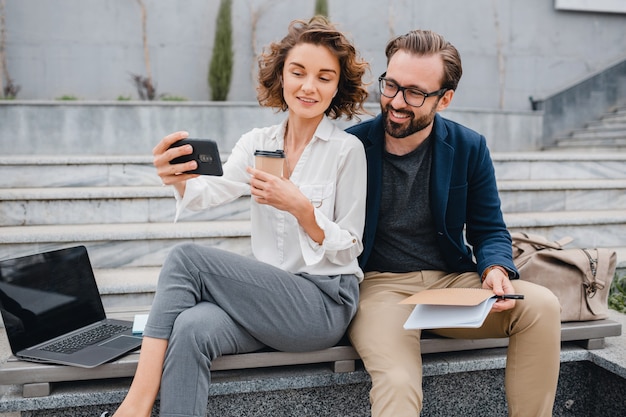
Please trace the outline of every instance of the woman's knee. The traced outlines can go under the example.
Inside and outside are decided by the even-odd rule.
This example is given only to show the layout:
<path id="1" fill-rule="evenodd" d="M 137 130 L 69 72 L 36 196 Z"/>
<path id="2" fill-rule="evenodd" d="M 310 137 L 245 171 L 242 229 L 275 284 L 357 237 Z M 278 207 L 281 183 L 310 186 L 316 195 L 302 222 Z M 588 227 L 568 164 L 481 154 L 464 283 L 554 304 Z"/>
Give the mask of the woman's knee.
<path id="1" fill-rule="evenodd" d="M 197 315 L 192 307 L 184 310 L 177 316 L 172 329 L 172 340 L 177 339 L 195 339 L 197 334 L 202 334 L 202 331 L 198 328 L 203 318 Z"/>
<path id="2" fill-rule="evenodd" d="M 210 331 L 208 323 L 213 318 L 202 312 L 204 308 L 195 308 L 199 305 L 193 307 L 182 311 L 177 317 L 174 323 L 170 340 L 170 344 L 173 349 L 200 352 L 212 359 L 220 355 L 210 341 L 212 337 L 215 333 Z"/>
<path id="3" fill-rule="evenodd" d="M 165 260 L 165 264 L 186 264 L 198 256 L 205 258 L 209 255 L 212 248 L 210 247 L 204 247 L 194 243 L 188 242 L 184 242 L 176 245 L 170 250 Z"/>

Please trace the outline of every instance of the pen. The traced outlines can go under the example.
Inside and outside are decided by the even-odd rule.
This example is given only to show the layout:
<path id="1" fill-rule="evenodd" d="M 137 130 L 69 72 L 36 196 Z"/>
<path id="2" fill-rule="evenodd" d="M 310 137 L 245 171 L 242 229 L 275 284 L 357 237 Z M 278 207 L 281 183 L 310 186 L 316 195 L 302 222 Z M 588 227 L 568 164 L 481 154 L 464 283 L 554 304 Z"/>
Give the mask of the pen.
<path id="1" fill-rule="evenodd" d="M 499 299 L 514 299 L 519 300 L 524 299 L 524 295 L 520 294 L 505 294 L 503 295 L 496 295 L 495 297 Z"/>

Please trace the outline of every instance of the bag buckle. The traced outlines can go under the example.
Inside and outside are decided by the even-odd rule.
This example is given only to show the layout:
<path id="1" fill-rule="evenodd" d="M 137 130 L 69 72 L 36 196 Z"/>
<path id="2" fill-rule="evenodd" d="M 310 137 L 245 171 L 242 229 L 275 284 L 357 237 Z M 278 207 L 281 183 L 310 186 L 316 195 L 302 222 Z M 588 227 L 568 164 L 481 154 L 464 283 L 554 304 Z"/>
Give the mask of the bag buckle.
<path id="1" fill-rule="evenodd" d="M 599 284 L 596 282 L 591 282 L 589 283 L 584 283 L 585 291 L 588 298 L 592 298 L 596 295 L 597 291 L 603 289 L 604 285 Z"/>

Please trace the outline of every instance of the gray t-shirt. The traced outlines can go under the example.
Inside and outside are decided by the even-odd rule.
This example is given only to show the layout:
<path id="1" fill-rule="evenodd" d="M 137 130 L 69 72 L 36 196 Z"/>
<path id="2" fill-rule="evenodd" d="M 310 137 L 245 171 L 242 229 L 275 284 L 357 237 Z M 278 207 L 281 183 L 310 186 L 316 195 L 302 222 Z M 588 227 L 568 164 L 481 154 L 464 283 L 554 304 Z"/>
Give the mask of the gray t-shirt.
<path id="1" fill-rule="evenodd" d="M 366 271 L 394 272 L 398 273 L 425 270 L 447 270 L 445 262 L 437 244 L 435 230 L 430 210 L 429 184 L 432 155 L 432 147 L 430 137 L 414 151 L 406 155 L 398 156 L 384 152 L 383 160 L 382 189 L 381 204 L 375 241 L 372 253 L 365 268 Z"/>

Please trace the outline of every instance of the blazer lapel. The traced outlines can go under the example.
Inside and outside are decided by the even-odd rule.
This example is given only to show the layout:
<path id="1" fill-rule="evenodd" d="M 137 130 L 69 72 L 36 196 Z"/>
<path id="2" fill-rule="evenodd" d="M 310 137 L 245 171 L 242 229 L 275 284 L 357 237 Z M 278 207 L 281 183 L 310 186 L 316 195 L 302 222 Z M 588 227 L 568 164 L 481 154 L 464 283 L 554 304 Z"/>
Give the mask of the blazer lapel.
<path id="1" fill-rule="evenodd" d="M 446 142 L 447 136 L 447 129 L 437 113 L 434 123 L 434 130 L 433 157 L 430 181 L 431 185 L 431 206 L 432 212 L 438 227 L 445 226 L 446 211 L 448 203 L 448 198 L 451 179 L 452 165 L 454 157 L 454 149 Z"/>

